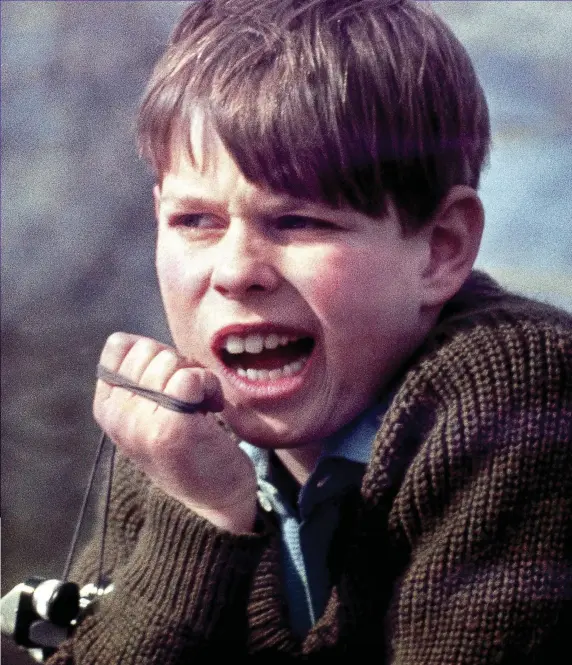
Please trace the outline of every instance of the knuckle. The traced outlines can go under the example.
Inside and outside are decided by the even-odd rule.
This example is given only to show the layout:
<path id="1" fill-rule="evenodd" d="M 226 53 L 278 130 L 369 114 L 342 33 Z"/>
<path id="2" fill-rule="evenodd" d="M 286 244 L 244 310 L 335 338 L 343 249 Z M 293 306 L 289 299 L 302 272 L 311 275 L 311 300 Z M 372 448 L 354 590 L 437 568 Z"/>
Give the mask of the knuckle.
<path id="1" fill-rule="evenodd" d="M 141 383 L 160 384 L 161 389 L 167 383 L 172 374 L 176 371 L 180 361 L 177 355 L 171 349 L 162 349 L 152 358 L 148 364 L 142 377 Z"/>
<path id="2" fill-rule="evenodd" d="M 196 390 L 202 387 L 203 381 L 203 377 L 201 376 L 202 370 L 195 368 L 182 367 L 177 369 L 174 373 L 172 379 L 177 385 L 190 390 Z"/>
<path id="3" fill-rule="evenodd" d="M 180 361 L 180 359 L 176 353 L 172 349 L 168 348 L 162 348 L 156 355 L 152 361 L 160 366 L 171 367 L 178 364 Z"/>
<path id="4" fill-rule="evenodd" d="M 112 350 L 121 350 L 130 347 L 133 343 L 132 336 L 127 333 L 121 332 L 113 332 L 107 339 L 106 343 L 106 347 Z"/>
<path id="5" fill-rule="evenodd" d="M 151 352 L 155 354 L 162 348 L 160 344 L 156 341 L 150 338 L 146 337 L 140 337 L 136 342 L 134 346 L 138 351 L 143 352 Z"/>
<path id="6" fill-rule="evenodd" d="M 204 387 L 200 369 L 194 368 L 183 367 L 177 369 L 173 374 L 167 383 L 164 392 L 174 397 L 188 401 L 193 402 L 201 401 L 204 396 Z"/>
<path id="7" fill-rule="evenodd" d="M 133 336 L 123 332 L 113 332 L 107 339 L 104 345 L 100 358 L 100 362 L 105 365 L 110 365 L 112 370 L 125 356 L 128 353 L 134 342 Z"/>
<path id="8" fill-rule="evenodd" d="M 148 359 L 150 360 L 155 357 L 162 347 L 157 341 L 144 337 L 139 337 L 135 342 L 128 355 L 130 359 Z"/>

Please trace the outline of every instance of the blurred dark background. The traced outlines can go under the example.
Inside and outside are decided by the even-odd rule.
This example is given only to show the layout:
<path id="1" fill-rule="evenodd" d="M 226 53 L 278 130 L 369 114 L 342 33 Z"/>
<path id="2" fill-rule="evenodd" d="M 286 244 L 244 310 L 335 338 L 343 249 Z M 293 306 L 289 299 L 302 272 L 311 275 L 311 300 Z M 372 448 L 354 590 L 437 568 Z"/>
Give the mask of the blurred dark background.
<path id="1" fill-rule="evenodd" d="M 168 340 L 153 269 L 154 229 L 150 175 L 135 153 L 132 128 L 135 109 L 151 69 L 184 2 L 52 1 L 5 1 L 1 2 L 2 140 L 1 206 L 2 234 L 2 594 L 29 575 L 60 576 L 98 438 L 98 430 L 91 417 L 94 366 L 106 337 L 117 329 Z M 509 286 L 572 310 L 572 198 L 570 182 L 572 159 L 571 48 L 572 2 L 433 2 L 469 49 L 490 101 L 495 141 L 491 163 L 483 181 L 482 195 L 487 211 L 487 227 L 479 264 Z M 3 639 L 3 663 L 14 665 L 31 662 Z"/>

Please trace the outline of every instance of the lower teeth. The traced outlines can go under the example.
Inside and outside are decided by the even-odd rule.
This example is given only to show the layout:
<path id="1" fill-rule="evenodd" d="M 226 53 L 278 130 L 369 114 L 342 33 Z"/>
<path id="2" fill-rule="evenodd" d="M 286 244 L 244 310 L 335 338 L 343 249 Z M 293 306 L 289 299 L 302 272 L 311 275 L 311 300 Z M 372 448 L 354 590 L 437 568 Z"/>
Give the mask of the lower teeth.
<path id="1" fill-rule="evenodd" d="M 302 370 L 308 358 L 302 358 L 281 368 L 273 370 L 265 370 L 247 369 L 239 368 L 236 370 L 239 376 L 254 381 L 265 381 L 274 380 L 295 374 Z"/>

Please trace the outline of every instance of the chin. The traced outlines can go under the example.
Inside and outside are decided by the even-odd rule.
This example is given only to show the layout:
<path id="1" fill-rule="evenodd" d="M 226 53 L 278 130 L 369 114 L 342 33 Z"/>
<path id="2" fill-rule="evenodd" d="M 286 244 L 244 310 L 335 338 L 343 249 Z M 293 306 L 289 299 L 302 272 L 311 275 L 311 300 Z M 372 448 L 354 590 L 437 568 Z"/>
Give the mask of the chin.
<path id="1" fill-rule="evenodd" d="M 315 432 L 305 432 L 299 430 L 299 422 L 295 428 L 291 423 L 259 414 L 243 414 L 231 408 L 224 411 L 225 420 L 240 439 L 262 448 L 294 448 L 321 437 Z"/>

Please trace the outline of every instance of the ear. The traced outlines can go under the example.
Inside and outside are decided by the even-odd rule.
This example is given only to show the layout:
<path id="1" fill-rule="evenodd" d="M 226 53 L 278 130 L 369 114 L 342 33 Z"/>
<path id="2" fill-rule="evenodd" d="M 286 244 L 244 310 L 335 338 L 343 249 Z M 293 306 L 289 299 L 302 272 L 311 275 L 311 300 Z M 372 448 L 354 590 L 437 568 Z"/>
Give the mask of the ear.
<path id="1" fill-rule="evenodd" d="M 429 246 L 428 258 L 422 278 L 423 304 L 428 307 L 440 307 L 458 291 L 471 272 L 479 250 L 484 224 L 484 212 L 482 203 L 475 190 L 467 186 L 458 186 L 452 188 L 440 203 L 431 221 L 424 230 L 428 235 L 427 239 Z"/>

